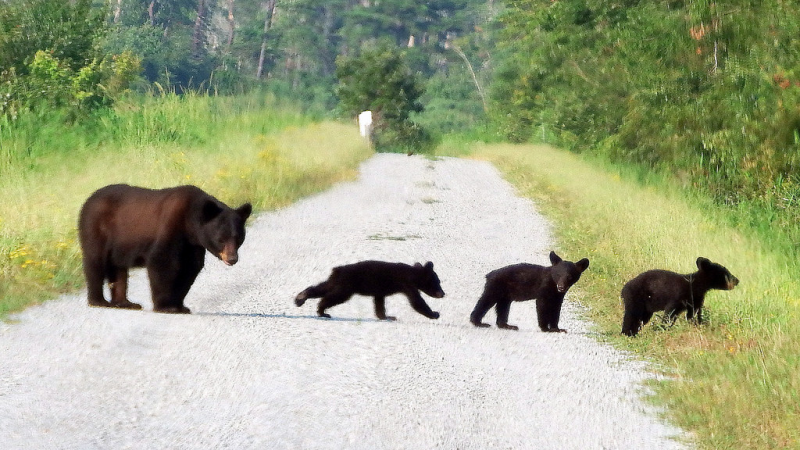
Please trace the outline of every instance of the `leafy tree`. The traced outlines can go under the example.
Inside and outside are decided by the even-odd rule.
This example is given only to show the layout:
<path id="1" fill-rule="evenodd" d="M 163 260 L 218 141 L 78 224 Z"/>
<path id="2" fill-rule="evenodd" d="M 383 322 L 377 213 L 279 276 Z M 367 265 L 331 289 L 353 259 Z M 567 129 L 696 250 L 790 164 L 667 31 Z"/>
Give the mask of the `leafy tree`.
<path id="1" fill-rule="evenodd" d="M 21 0 L 8 3 L 0 3 L 0 72 L 13 71 L 19 75 L 25 75 L 37 51 L 46 50 L 73 70 L 77 70 L 100 55 L 94 43 L 105 33 L 105 9 L 92 8 L 91 0 L 77 0 L 70 2 L 59 0 Z"/>
<path id="2" fill-rule="evenodd" d="M 103 9 L 93 9 L 89 0 L 66 2 L 58 0 L 23 0 L 18 2 L 0 4 L 0 95 L 3 99 L 0 113 L 15 118 L 26 109 L 66 109 L 70 118 L 110 104 L 114 98 L 126 89 L 140 70 L 138 58 L 130 54 L 104 55 L 97 44 L 106 31 Z"/>
<path id="3" fill-rule="evenodd" d="M 352 58 L 339 58 L 336 73 L 339 83 L 337 92 L 340 99 L 340 107 L 344 114 L 353 117 L 366 110 L 372 110 L 374 138 L 377 148 L 382 149 L 422 150 L 431 144 L 430 135 L 410 120 L 410 115 L 415 112 L 421 112 L 423 108 L 419 100 L 424 91 L 422 85 L 415 75 L 409 70 L 400 51 L 387 47 L 364 51 L 360 56 Z"/>

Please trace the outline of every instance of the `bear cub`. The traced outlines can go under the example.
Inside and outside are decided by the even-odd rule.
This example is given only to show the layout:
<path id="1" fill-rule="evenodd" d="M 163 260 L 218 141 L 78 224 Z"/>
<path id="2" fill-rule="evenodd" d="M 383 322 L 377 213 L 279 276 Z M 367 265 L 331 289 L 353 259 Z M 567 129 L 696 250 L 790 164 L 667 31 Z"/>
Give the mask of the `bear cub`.
<path id="1" fill-rule="evenodd" d="M 169 313 L 191 313 L 183 304 L 184 299 L 204 264 L 205 252 L 208 251 L 229 266 L 238 262 L 238 250 L 245 238 L 245 222 L 253 211 L 249 202 L 234 210 L 194 185 L 155 190 L 121 184 L 100 188 L 88 198 L 80 210 L 78 228 L 90 306 L 141 309 L 141 305 L 128 301 L 127 294 L 129 268 L 145 267 L 149 275 L 154 311 Z M 105 300 L 103 292 L 103 281 L 108 282 L 111 293 L 111 302 Z"/>
<path id="2" fill-rule="evenodd" d="M 496 310 L 498 328 L 518 330 L 517 326 L 507 324 L 511 302 L 536 299 L 536 307 L 540 329 L 545 332 L 567 332 L 558 326 L 563 299 L 569 288 L 579 280 L 582 274 L 589 267 L 589 260 L 585 258 L 575 263 L 563 260 L 556 253 L 551 251 L 549 256 L 552 266 L 548 267 L 524 263 L 507 266 L 493 271 L 486 275 L 485 288 L 470 317 L 471 323 L 478 327 L 490 327 L 480 321 L 493 305 Z"/>
<path id="3" fill-rule="evenodd" d="M 385 297 L 399 293 L 404 294 L 417 312 L 431 319 L 439 319 L 440 313 L 431 310 L 419 293 L 419 290 L 434 298 L 442 298 L 445 294 L 440 285 L 440 280 L 434 271 L 432 262 L 427 262 L 424 266 L 418 263 L 413 266 L 402 263 L 393 263 L 378 261 L 363 261 L 357 263 L 335 267 L 327 280 L 317 285 L 308 287 L 296 296 L 295 303 L 300 308 L 308 298 L 321 298 L 316 311 L 320 317 L 331 318 L 326 309 L 344 303 L 354 294 L 374 297 L 375 314 L 378 319 L 393 321 L 397 318 L 385 314 Z"/>
<path id="4" fill-rule="evenodd" d="M 622 335 L 635 336 L 644 325 L 646 325 L 655 311 L 665 311 L 667 320 L 672 324 L 680 312 L 687 311 L 686 317 L 690 321 L 696 314 L 696 323 L 702 323 L 702 309 L 706 293 L 711 289 L 731 290 L 740 282 L 726 268 L 703 257 L 699 257 L 696 262 L 699 271 L 689 274 L 680 274 L 665 270 L 652 270 L 644 272 L 627 282 L 620 293 L 624 303 L 624 315 L 622 327 Z"/>

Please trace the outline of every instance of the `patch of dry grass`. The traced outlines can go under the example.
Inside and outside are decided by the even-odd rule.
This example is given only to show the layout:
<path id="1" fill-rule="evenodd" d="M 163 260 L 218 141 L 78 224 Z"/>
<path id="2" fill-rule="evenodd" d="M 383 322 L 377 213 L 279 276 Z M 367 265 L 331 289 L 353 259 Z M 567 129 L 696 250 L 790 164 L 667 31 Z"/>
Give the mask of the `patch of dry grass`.
<path id="1" fill-rule="evenodd" d="M 214 136 L 194 145 L 159 143 L 143 145 L 133 142 L 107 144 L 95 149 L 73 153 L 61 152 L 40 157 L 33 168 L 20 164 L 5 167 L 0 178 L 0 317 L 29 305 L 78 288 L 83 284 L 79 245 L 77 241 L 77 214 L 83 202 L 95 190 L 111 183 L 125 183 L 154 188 L 194 183 L 233 207 L 249 200 L 259 210 L 273 209 L 325 188 L 338 181 L 354 177 L 359 163 L 372 153 L 358 134 L 357 127 L 331 122 L 309 124 L 301 120 L 295 120 L 296 125 L 279 126 L 279 131 L 265 130 L 264 121 L 274 120 L 274 113 L 252 112 L 231 114 L 231 123 Z M 187 99 L 184 108 L 192 112 L 191 102 L 208 102 L 207 98 Z M 192 126 L 201 127 L 205 118 L 200 114 L 192 114 L 197 122 Z"/>

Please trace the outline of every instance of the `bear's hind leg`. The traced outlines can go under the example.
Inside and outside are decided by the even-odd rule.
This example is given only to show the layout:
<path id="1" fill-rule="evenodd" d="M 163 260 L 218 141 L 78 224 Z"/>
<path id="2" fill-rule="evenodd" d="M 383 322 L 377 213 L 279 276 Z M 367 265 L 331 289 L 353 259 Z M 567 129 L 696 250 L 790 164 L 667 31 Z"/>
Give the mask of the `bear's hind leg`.
<path id="1" fill-rule="evenodd" d="M 643 318 L 643 314 L 634 308 L 630 307 L 626 307 L 624 314 L 621 334 L 628 336 L 636 336 L 642 326 Z M 652 312 L 648 314 L 652 317 Z"/>
<path id="2" fill-rule="evenodd" d="M 324 296 L 328 293 L 330 289 L 328 281 L 324 282 L 314 286 L 310 286 L 298 294 L 295 298 L 295 304 L 299 307 L 303 305 L 307 299 L 312 298 L 320 298 Z"/>
<path id="3" fill-rule="evenodd" d="M 397 317 L 391 316 L 387 316 L 385 312 L 385 297 L 381 296 L 375 296 L 374 299 L 375 311 L 376 317 L 380 320 L 395 321 Z"/>
<path id="4" fill-rule="evenodd" d="M 128 270 L 124 268 L 115 268 L 109 278 L 109 286 L 111 293 L 111 300 L 110 305 L 116 308 L 140 310 L 142 306 L 138 304 L 131 302 L 127 299 L 128 275 Z"/>
<path id="5" fill-rule="evenodd" d="M 504 300 L 498 301 L 495 306 L 496 310 L 497 319 L 496 323 L 498 328 L 512 330 L 516 330 L 520 329 L 517 326 L 508 324 L 508 319 L 510 311 L 511 300 L 505 299 Z"/>
<path id="6" fill-rule="evenodd" d="M 88 305 L 95 307 L 109 307 L 112 305 L 107 301 L 105 300 L 103 292 L 103 283 L 105 279 L 105 271 L 101 262 L 97 262 L 89 261 L 89 258 L 85 257 L 83 263 L 87 287 Z"/>
<path id="7" fill-rule="evenodd" d="M 475 306 L 470 316 L 470 322 L 477 327 L 486 328 L 491 325 L 481 322 L 486 313 L 496 304 L 495 297 L 489 288 L 487 287 Z"/>
<path id="8" fill-rule="evenodd" d="M 327 318 L 331 318 L 331 316 L 325 312 L 329 308 L 343 303 L 347 301 L 353 294 L 352 292 L 338 291 L 332 291 L 323 296 L 318 305 L 317 311 L 319 317 Z"/>

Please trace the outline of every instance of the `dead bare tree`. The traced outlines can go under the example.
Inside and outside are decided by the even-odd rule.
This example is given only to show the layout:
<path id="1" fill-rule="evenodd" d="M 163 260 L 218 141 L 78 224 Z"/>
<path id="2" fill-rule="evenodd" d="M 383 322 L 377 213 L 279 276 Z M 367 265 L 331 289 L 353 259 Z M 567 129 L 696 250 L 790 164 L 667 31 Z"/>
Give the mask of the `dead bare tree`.
<path id="1" fill-rule="evenodd" d="M 257 70 L 256 78 L 261 80 L 263 73 L 263 67 L 266 54 L 267 38 L 267 34 L 272 25 L 276 10 L 277 4 L 277 0 L 267 0 L 265 4 L 266 15 L 264 24 L 262 40 Z"/>

